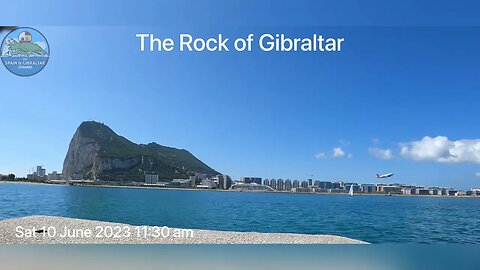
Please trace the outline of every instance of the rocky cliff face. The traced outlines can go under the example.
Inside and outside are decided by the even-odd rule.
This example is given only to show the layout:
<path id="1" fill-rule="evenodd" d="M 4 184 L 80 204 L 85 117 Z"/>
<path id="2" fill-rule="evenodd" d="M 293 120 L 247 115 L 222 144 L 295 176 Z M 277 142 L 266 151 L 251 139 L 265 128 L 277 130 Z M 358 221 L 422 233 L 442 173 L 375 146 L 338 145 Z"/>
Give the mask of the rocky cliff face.
<path id="1" fill-rule="evenodd" d="M 63 173 L 64 177 L 68 180 L 77 179 L 83 179 L 84 174 L 88 174 L 92 172 L 94 163 L 98 153 L 99 146 L 94 139 L 83 137 L 78 129 L 72 139 L 69 145 L 69 147 L 63 166 Z"/>
<path id="2" fill-rule="evenodd" d="M 63 174 L 67 180 L 78 179 L 107 180 L 110 181 L 143 181 L 145 173 L 151 173 L 158 174 L 161 179 L 170 179 L 187 177 L 194 173 L 204 173 L 210 175 L 220 174 L 212 169 L 189 153 L 188 151 L 164 146 L 153 143 L 146 145 L 136 144 L 118 135 L 106 125 L 97 122 L 89 121 L 81 124 L 75 133 L 70 143 L 68 151 L 64 161 L 63 170 Z"/>
<path id="3" fill-rule="evenodd" d="M 63 174 L 68 180 L 79 179 L 90 179 L 97 180 L 96 178 L 104 172 L 107 171 L 126 170 L 135 166 L 141 161 L 139 157 L 125 158 L 123 159 L 111 157 L 103 157 L 99 155 L 99 151 L 101 148 L 100 144 L 94 139 L 83 137 L 79 131 L 77 131 L 71 141 L 69 147 L 63 166 Z"/>

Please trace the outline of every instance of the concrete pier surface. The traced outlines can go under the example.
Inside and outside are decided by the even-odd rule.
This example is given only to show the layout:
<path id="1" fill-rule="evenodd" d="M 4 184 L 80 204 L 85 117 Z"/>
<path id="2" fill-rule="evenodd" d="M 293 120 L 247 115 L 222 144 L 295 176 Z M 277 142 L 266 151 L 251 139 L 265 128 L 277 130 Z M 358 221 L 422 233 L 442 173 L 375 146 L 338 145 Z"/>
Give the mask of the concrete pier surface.
<path id="1" fill-rule="evenodd" d="M 30 217 L 17 218 L 0 221 L 0 244 L 368 244 L 367 242 L 334 235 L 317 235 L 282 233 L 237 232 L 173 228 L 158 226 L 134 226 L 126 224 L 77 219 L 51 216 L 28 216 Z"/>

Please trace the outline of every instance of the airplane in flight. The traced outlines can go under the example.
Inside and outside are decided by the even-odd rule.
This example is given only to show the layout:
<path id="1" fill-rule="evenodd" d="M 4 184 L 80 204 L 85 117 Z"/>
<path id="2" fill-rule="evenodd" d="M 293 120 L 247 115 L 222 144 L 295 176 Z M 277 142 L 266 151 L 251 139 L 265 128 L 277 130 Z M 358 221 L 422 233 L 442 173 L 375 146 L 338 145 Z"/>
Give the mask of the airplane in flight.
<path id="1" fill-rule="evenodd" d="M 395 174 L 391 173 L 386 173 L 388 174 L 384 174 L 382 175 L 376 174 L 377 178 L 381 178 L 385 179 L 393 176 Z"/>

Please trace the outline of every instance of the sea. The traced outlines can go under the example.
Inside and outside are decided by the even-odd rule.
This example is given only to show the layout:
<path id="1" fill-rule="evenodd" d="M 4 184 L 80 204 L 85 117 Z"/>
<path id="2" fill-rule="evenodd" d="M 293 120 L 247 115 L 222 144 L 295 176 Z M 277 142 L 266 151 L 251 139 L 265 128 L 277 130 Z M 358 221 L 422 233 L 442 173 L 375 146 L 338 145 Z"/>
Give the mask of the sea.
<path id="1" fill-rule="evenodd" d="M 307 194 L 175 190 L 132 188 L 96 187 L 9 183 L 0 185 L 0 220 L 35 215 L 48 215 L 140 225 L 165 226 L 183 228 L 252 232 L 318 234 L 327 234 L 338 235 L 374 243 L 480 243 L 480 198 L 423 197 L 407 196 L 358 196 Z"/>

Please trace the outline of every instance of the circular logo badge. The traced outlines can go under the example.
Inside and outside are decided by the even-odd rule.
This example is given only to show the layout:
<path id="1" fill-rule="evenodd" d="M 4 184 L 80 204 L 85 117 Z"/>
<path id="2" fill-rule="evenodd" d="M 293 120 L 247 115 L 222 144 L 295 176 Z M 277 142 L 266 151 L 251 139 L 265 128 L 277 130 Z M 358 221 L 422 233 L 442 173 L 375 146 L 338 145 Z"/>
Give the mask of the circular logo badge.
<path id="1" fill-rule="evenodd" d="M 1 50 L 1 58 L 2 62 L 9 71 L 19 76 L 31 76 L 36 74 L 42 70 L 46 65 L 48 61 L 50 53 L 50 49 L 46 38 L 38 31 L 32 28 L 22 27 L 10 32 L 3 40 L 0 48 Z"/>

